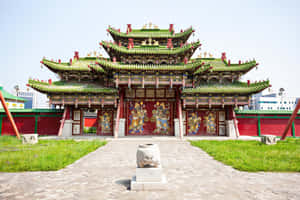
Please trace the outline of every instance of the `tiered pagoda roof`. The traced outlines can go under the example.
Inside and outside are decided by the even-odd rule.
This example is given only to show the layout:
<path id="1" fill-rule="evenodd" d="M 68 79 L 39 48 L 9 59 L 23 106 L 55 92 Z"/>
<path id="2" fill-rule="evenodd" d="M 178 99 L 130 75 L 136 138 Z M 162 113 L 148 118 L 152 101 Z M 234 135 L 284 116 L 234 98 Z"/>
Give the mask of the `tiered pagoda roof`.
<path id="1" fill-rule="evenodd" d="M 176 34 L 171 24 L 169 29 L 160 29 L 156 26 L 153 28 L 131 29 L 131 25 L 128 25 L 126 33 L 119 30 L 109 27 L 108 32 L 113 36 L 114 42 L 107 42 L 103 41 L 99 44 L 106 50 L 110 58 L 98 57 L 80 57 L 76 51 L 74 58 L 67 62 L 56 61 L 44 59 L 40 62 L 52 71 L 60 76 L 61 81 L 55 82 L 43 82 L 35 80 L 29 80 L 29 86 L 41 92 L 51 95 L 67 94 L 74 95 L 85 94 L 91 96 L 96 94 L 109 96 L 113 99 L 118 98 L 118 85 L 131 87 L 132 84 L 138 87 L 144 87 L 145 84 L 149 87 L 171 87 L 176 86 L 181 92 L 181 98 L 185 100 L 192 105 L 202 101 L 203 105 L 208 102 L 203 98 L 209 98 L 213 95 L 221 97 L 222 104 L 239 104 L 238 100 L 234 99 L 226 101 L 225 97 L 230 95 L 247 97 L 248 100 L 250 95 L 261 91 L 269 86 L 269 81 L 265 81 L 256 83 L 244 83 L 239 81 L 241 76 L 257 66 L 258 64 L 255 60 L 247 62 L 241 62 L 234 64 L 227 60 L 224 52 L 221 58 L 206 57 L 202 58 L 191 59 L 192 55 L 202 45 L 199 41 L 187 43 L 188 38 L 195 31 L 191 28 Z M 191 99 L 196 95 L 201 96 L 201 98 Z"/>

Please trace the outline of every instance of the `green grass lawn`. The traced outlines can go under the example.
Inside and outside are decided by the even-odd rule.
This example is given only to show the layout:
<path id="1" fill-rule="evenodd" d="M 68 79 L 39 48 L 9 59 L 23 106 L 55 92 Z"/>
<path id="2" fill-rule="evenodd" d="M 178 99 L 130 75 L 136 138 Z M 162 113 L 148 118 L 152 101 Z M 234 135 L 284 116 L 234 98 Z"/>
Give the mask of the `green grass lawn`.
<path id="1" fill-rule="evenodd" d="M 285 172 L 300 172 L 300 139 L 289 138 L 284 141 L 280 141 L 275 145 L 265 145 L 258 141 L 241 141 L 237 140 L 217 141 L 210 141 L 206 140 L 196 141 L 190 141 L 191 144 L 204 150 L 216 160 L 220 161 L 227 165 L 229 165 L 236 169 L 243 171 L 249 171 L 253 172 L 260 171 Z"/>
<path id="2" fill-rule="evenodd" d="M 23 145 L 21 141 L 11 136 L 0 136 L 0 172 L 10 172 L 33 171 L 49 171 L 58 170 L 65 167 L 70 164 L 87 154 L 106 144 L 106 141 L 95 140 L 91 141 L 85 141 L 63 140 L 39 140 L 38 144 L 31 145 L 29 144 Z"/>

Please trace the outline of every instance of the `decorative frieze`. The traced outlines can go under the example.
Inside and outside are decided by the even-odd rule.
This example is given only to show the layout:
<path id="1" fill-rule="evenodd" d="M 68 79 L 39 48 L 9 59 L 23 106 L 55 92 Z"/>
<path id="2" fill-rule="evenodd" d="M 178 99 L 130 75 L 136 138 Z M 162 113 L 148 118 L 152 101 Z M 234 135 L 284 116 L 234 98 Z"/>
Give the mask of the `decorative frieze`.
<path id="1" fill-rule="evenodd" d="M 187 106 L 194 106 L 197 108 L 200 106 L 205 106 L 205 105 L 210 107 L 216 105 L 221 106 L 224 108 L 225 105 L 237 105 L 235 106 L 243 105 L 247 105 L 250 97 L 246 96 L 239 96 L 235 97 L 229 96 L 183 96 L 182 98 Z"/>

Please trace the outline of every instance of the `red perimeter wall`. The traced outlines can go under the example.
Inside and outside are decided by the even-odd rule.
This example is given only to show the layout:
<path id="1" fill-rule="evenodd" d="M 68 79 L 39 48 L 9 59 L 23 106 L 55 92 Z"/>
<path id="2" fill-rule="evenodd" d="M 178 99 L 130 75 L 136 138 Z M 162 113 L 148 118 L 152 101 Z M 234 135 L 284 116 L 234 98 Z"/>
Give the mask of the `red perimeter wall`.
<path id="1" fill-rule="evenodd" d="M 62 118 L 62 112 L 30 112 L 22 113 L 22 111 L 18 111 L 17 113 L 12 112 L 13 117 L 20 134 L 28 134 L 37 133 L 40 135 L 57 135 L 60 125 L 60 121 Z M 5 113 L 0 113 L 0 118 L 3 118 L 2 119 L 2 124 L 1 122 L 0 125 L 0 135 L 15 135 L 15 134 L 11 125 Z"/>
<path id="2" fill-rule="evenodd" d="M 247 136 L 259 136 L 259 134 L 264 135 L 270 134 L 271 135 L 282 136 L 284 130 L 287 125 L 290 115 L 268 114 L 252 114 L 246 113 L 248 114 L 237 114 L 238 126 L 240 134 L 240 135 Z M 292 126 L 287 135 L 288 136 L 293 136 L 293 130 L 294 132 L 296 137 L 300 137 L 300 114 L 298 114 L 297 117 L 299 119 L 295 119 L 294 124 L 294 129 Z M 260 125 L 260 130 L 259 127 L 259 123 Z"/>
<path id="3" fill-rule="evenodd" d="M 295 126 L 295 135 L 296 137 L 300 137 L 300 119 L 296 119 L 294 122 Z"/>
<path id="4" fill-rule="evenodd" d="M 258 120 L 254 118 L 242 118 L 238 119 L 238 128 L 241 136 L 242 135 L 253 136 L 257 136 L 258 134 L 258 128 L 257 123 Z"/>
<path id="5" fill-rule="evenodd" d="M 274 135 L 281 136 L 290 116 L 291 115 L 265 114 L 249 114 L 237 113 L 238 126 L 240 135 L 249 136 L 258 136 L 260 131 L 260 134 L 270 134 Z M 13 116 L 20 133 L 22 134 L 31 133 L 35 133 L 35 131 L 40 135 L 57 135 L 62 117 L 62 112 L 55 112 L 50 110 L 47 112 L 24 112 L 20 111 L 16 112 L 17 113 L 12 112 Z M 0 135 L 14 135 L 13 130 L 4 112 L 0 112 L 0 131 Z M 293 136 L 293 129 L 296 137 L 300 137 L 300 114 L 298 114 L 294 122 L 294 130 L 292 126 L 287 136 Z M 85 118 L 85 127 L 96 127 L 96 118 Z M 260 122 L 260 130 L 259 127 L 259 120 Z M 2 124 L 1 122 L 2 117 Z"/>

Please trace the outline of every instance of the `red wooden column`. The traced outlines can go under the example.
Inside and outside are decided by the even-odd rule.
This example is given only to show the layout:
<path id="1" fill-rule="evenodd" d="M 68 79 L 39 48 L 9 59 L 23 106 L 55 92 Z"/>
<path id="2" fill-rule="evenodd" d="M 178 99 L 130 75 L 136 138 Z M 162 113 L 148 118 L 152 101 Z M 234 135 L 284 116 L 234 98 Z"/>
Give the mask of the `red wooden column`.
<path id="1" fill-rule="evenodd" d="M 121 89 L 120 94 L 120 103 L 119 101 L 120 105 L 120 118 L 124 118 L 124 97 L 125 93 L 124 89 Z"/>
<path id="2" fill-rule="evenodd" d="M 121 89 L 120 94 L 120 99 L 117 110 L 117 115 L 115 129 L 114 134 L 114 138 L 118 138 L 119 128 L 119 124 L 120 118 L 124 118 L 124 91 L 125 90 Z"/>
<path id="3" fill-rule="evenodd" d="M 239 130 L 238 129 L 237 121 L 236 114 L 234 110 L 234 108 L 232 108 L 232 115 L 233 113 L 232 117 L 233 115 L 233 120 L 235 129 L 236 137 L 238 137 Z"/>
<path id="4" fill-rule="evenodd" d="M 0 93 L 0 99 L 3 107 L 6 113 L 11 124 L 18 139 L 20 139 L 19 131 L 18 130 L 16 125 L 10 112 L 5 102 L 5 100 L 3 96 L 1 90 Z"/>
<path id="5" fill-rule="evenodd" d="M 69 112 L 69 107 L 65 107 L 63 115 L 60 126 L 58 134 L 58 136 L 61 136 L 62 132 L 65 122 L 65 120 L 69 118 L 70 114 L 68 114 Z"/>
<path id="6" fill-rule="evenodd" d="M 96 134 L 99 135 L 100 135 L 101 131 L 100 120 L 100 116 L 102 107 L 100 105 L 99 108 L 97 110 L 97 116 L 96 120 L 97 130 Z"/>
<path id="7" fill-rule="evenodd" d="M 177 113 L 179 120 L 179 128 L 180 138 L 183 139 L 183 126 L 182 111 L 182 107 L 181 103 L 180 96 L 178 89 L 176 89 L 176 97 L 177 109 Z"/>
<path id="8" fill-rule="evenodd" d="M 298 111 L 300 108 L 300 101 L 298 101 L 298 102 L 295 109 L 294 110 L 291 116 L 285 129 L 281 138 L 281 140 L 284 140 L 285 139 L 288 132 L 293 122 L 297 115 Z"/>
<path id="9" fill-rule="evenodd" d="M 236 115 L 234 109 L 233 105 L 232 107 L 229 107 L 229 120 L 232 119 L 233 120 L 236 136 L 237 138 L 238 136 L 238 128 Z"/>
<path id="10" fill-rule="evenodd" d="M 120 102 L 119 102 L 117 110 L 117 115 L 115 129 L 114 134 L 114 138 L 118 138 L 119 125 L 120 115 L 120 106 L 121 108 Z"/>

